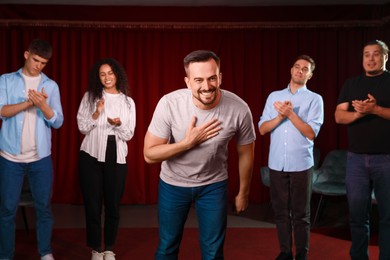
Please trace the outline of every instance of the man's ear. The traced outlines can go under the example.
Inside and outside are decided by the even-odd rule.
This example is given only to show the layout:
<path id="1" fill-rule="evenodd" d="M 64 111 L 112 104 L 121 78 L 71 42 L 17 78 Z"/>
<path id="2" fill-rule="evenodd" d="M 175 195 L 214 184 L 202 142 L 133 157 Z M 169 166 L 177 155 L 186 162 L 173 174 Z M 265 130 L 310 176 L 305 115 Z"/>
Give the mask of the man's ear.
<path id="1" fill-rule="evenodd" d="M 184 80 L 187 86 L 187 88 L 190 88 L 190 84 L 188 83 L 190 83 L 190 79 L 188 77 L 184 77 Z"/>

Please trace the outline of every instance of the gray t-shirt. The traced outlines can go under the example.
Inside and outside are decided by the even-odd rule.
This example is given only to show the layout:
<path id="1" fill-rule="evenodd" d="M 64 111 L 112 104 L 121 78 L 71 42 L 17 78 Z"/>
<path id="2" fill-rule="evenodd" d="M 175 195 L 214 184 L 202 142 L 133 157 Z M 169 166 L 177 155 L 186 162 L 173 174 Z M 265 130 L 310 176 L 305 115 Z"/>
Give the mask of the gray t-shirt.
<path id="1" fill-rule="evenodd" d="M 239 97 L 233 93 L 225 90 L 221 90 L 222 96 L 219 104 L 215 108 L 208 110 L 201 110 L 194 105 L 192 98 L 192 92 L 188 89 L 181 89 L 170 93 L 161 98 L 157 106 L 150 124 L 148 130 L 154 135 L 161 138 L 168 138 L 170 143 L 174 143 L 183 139 L 190 123 L 192 116 L 197 116 L 196 126 L 198 126 L 215 118 L 221 121 L 221 129 L 218 135 L 204 142 L 199 145 L 168 160 L 162 162 L 161 169 L 160 178 L 165 182 L 172 185 L 186 187 L 194 187 L 214 183 L 228 179 L 227 169 L 228 143 L 234 135 L 238 145 L 245 145 L 254 142 L 256 138 L 251 112 L 247 104 Z"/>

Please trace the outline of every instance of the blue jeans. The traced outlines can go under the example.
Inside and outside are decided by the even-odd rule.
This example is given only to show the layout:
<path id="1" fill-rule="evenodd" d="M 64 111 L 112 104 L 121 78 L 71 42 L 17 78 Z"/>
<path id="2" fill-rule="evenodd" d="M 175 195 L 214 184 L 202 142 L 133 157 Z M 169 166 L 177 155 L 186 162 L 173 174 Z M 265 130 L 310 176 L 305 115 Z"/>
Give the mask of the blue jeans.
<path id="1" fill-rule="evenodd" d="M 349 152 L 348 153 L 346 181 L 347 195 L 349 207 L 349 218 L 352 241 L 350 252 L 351 259 L 355 260 L 360 259 L 365 260 L 369 259 L 368 248 L 370 233 L 370 224 L 371 194 L 373 188 L 378 204 L 379 220 L 379 247 L 380 251 L 379 260 L 390 259 L 390 246 L 389 248 L 390 235 L 390 154 L 357 154 Z"/>
<path id="2" fill-rule="evenodd" d="M 227 224 L 228 190 L 228 181 L 224 181 L 199 187 L 181 187 L 170 185 L 160 179 L 159 185 L 158 210 L 159 234 L 159 244 L 155 256 L 156 260 L 168 260 L 178 259 L 179 248 L 182 238 L 185 223 L 192 204 L 194 201 L 199 227 L 199 238 L 202 257 L 203 260 L 218 259 L 224 259 L 223 250 Z"/>
<path id="3" fill-rule="evenodd" d="M 27 163 L 17 163 L 7 160 L 0 156 L 0 259 L 13 259 L 15 240 L 15 219 L 24 177 L 26 173 L 28 176 L 36 212 L 36 223 L 37 233 L 38 251 L 41 256 L 51 253 L 51 239 L 53 222 L 53 218 L 50 204 L 53 180 L 53 169 L 51 156 L 46 157 L 35 162 Z"/>

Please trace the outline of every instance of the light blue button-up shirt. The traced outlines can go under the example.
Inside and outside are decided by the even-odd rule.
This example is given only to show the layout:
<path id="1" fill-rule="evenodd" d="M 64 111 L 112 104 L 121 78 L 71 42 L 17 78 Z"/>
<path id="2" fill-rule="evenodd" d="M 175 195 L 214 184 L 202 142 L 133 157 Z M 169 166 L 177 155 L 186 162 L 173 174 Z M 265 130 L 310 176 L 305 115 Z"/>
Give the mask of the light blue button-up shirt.
<path id="1" fill-rule="evenodd" d="M 45 74 L 41 73 L 41 81 L 38 87 L 38 91 L 41 92 L 43 87 L 48 96 L 46 101 L 53 111 L 54 115 L 51 119 L 46 119 L 41 111 L 37 107 L 36 136 L 37 147 L 39 159 L 49 156 L 51 153 L 51 127 L 58 129 L 63 123 L 63 115 L 60 97 L 59 88 L 56 82 L 48 78 Z M 22 74 L 22 69 L 19 69 L 18 71 L 11 73 L 1 75 L 0 80 L 0 113 L 4 105 L 18 104 L 27 100 L 27 93 L 26 93 L 24 80 Z M 7 118 L 0 116 L 2 120 L 2 126 L 0 132 L 0 150 L 16 155 L 20 154 L 21 148 L 21 141 L 24 112 L 21 112 L 14 116 Z"/>
<path id="2" fill-rule="evenodd" d="M 313 152 L 314 141 L 307 138 L 297 129 L 289 119 L 285 119 L 274 129 L 270 133 L 271 140 L 268 161 L 270 169 L 281 171 L 291 172 L 307 170 L 314 165 Z M 288 87 L 282 90 L 272 92 L 267 99 L 263 113 L 258 124 L 259 127 L 263 123 L 276 117 L 278 113 L 275 109 L 273 104 L 277 101 L 283 102 L 286 101 L 291 101 L 295 113 L 312 128 L 316 137 L 323 123 L 324 115 L 324 108 L 322 96 L 311 91 L 305 86 L 302 87 L 293 94 Z"/>

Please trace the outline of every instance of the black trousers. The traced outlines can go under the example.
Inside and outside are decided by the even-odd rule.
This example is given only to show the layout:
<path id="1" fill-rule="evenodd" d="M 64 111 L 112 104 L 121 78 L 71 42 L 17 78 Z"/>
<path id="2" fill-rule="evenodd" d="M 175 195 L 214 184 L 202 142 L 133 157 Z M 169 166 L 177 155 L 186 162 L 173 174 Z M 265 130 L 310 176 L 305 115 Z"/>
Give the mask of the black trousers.
<path id="1" fill-rule="evenodd" d="M 105 162 L 98 162 L 97 159 L 91 156 L 84 151 L 80 151 L 79 158 L 79 172 L 81 189 L 84 201 L 86 225 L 86 234 L 87 246 L 94 248 L 101 248 L 102 238 L 102 227 L 101 218 L 102 208 L 104 204 L 104 243 L 105 247 L 110 247 L 114 246 L 118 229 L 120 216 L 120 201 L 124 191 L 127 172 L 128 168 L 127 164 L 116 164 L 116 145 L 115 140 L 108 140 L 107 145 Z"/>
<path id="2" fill-rule="evenodd" d="M 310 232 L 310 204 L 312 189 L 312 169 L 299 172 L 287 172 L 270 170 L 270 186 L 271 202 L 275 216 L 275 222 L 277 229 L 280 248 L 280 252 L 292 252 L 292 238 L 294 234 L 296 253 L 306 254 L 308 252 Z"/>

